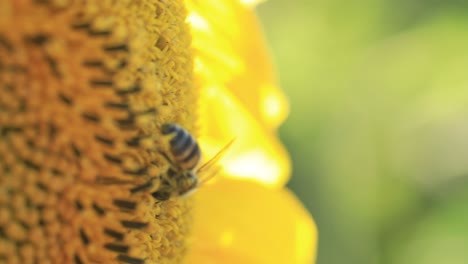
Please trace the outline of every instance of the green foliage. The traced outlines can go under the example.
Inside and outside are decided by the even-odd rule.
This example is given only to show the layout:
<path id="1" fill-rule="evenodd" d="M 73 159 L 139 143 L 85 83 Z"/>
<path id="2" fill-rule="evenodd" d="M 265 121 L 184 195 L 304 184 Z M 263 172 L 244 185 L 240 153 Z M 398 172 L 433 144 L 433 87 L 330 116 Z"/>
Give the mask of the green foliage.
<path id="1" fill-rule="evenodd" d="M 468 225 L 460 222 L 467 219 L 467 211 L 462 205 L 468 201 L 468 197 L 450 195 L 468 191 L 467 177 L 468 173 L 468 73 L 468 4 L 462 1 L 382 0 L 341 1 L 335 0 L 272 0 L 260 6 L 258 10 L 276 61 L 282 87 L 290 98 L 291 108 L 290 117 L 281 130 L 281 134 L 292 156 L 294 173 L 290 186 L 301 198 L 311 211 L 319 226 L 320 236 L 318 264 L 365 263 L 464 263 L 468 256 L 462 246 L 467 242 Z M 438 252 L 438 245 L 452 253 Z"/>

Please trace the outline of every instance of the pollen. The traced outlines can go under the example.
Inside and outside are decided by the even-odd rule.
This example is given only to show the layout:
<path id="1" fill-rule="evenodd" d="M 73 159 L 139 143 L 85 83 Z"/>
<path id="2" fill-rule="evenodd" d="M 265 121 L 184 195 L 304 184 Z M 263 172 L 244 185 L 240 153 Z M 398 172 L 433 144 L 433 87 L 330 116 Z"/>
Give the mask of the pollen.
<path id="1" fill-rule="evenodd" d="M 197 91 L 193 86 L 193 58 L 189 28 L 185 21 L 187 13 L 182 0 L 160 1 L 156 0 L 124 1 L 8 0 L 0 2 L 0 263 L 180 263 L 185 254 L 191 227 L 191 213 L 192 201 L 188 198 L 159 202 L 150 195 L 160 186 L 160 176 L 167 172 L 168 164 L 158 153 L 161 124 L 170 122 L 179 124 L 191 130 L 194 124 Z"/>

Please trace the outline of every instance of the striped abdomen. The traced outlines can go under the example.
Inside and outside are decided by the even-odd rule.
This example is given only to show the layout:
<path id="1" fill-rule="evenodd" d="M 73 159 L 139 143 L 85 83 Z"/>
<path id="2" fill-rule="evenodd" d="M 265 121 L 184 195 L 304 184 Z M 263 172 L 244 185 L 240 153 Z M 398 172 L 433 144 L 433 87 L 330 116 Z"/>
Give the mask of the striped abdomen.
<path id="1" fill-rule="evenodd" d="M 175 124 L 172 123 L 162 124 L 161 130 L 163 135 L 167 135 L 172 136 L 169 142 L 170 147 L 170 151 L 174 159 L 174 162 L 182 169 L 190 171 L 194 169 L 198 164 L 201 158 L 201 154 L 200 149 L 197 142 L 190 133 L 183 128 Z"/>

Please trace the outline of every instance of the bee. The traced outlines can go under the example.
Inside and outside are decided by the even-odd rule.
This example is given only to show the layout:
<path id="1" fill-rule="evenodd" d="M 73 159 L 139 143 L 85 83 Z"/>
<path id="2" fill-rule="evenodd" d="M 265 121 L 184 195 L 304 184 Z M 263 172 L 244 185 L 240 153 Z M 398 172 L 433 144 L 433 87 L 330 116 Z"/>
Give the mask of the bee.
<path id="1" fill-rule="evenodd" d="M 166 123 L 161 126 L 161 133 L 166 136 L 170 137 L 168 144 L 168 151 L 159 150 L 159 153 L 170 163 L 170 167 L 165 175 L 161 179 L 161 184 L 157 191 L 152 193 L 153 197 L 160 201 L 164 201 L 174 197 L 180 197 L 187 196 L 208 180 L 214 176 L 217 171 L 213 172 L 210 176 L 202 178 L 199 177 L 219 159 L 232 144 L 234 140 L 232 140 L 224 147 L 212 158 L 200 167 L 198 166 L 202 157 L 201 151 L 198 143 L 194 137 L 186 130 L 177 124 L 171 123 Z"/>

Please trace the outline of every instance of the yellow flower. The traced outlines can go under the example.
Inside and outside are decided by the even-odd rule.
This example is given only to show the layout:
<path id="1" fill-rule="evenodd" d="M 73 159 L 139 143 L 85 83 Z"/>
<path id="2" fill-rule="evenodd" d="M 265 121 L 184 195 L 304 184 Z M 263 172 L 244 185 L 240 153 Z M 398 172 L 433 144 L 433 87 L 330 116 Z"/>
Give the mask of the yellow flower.
<path id="1" fill-rule="evenodd" d="M 315 251 L 317 235 L 315 227 L 309 216 L 294 196 L 283 187 L 290 173 L 288 156 L 276 137 L 276 128 L 283 121 L 287 114 L 287 105 L 283 96 L 276 85 L 271 62 L 266 50 L 258 23 L 249 3 L 241 3 L 237 0 L 215 1 L 196 1 L 186 0 L 189 10 L 188 19 L 192 26 L 193 43 L 196 51 L 195 62 L 195 76 L 202 89 L 200 105 L 200 140 L 211 157 L 226 142 L 233 138 L 237 138 L 234 146 L 224 160 L 225 175 L 199 191 L 195 213 L 194 242 L 189 257 L 189 263 L 311 263 L 315 256 Z"/>
<path id="2" fill-rule="evenodd" d="M 240 3 L 236 1 L 129 1 L 55 1 L 12 0 L 0 2 L 0 260 L 9 263 L 179 263 L 188 255 L 188 263 L 229 263 L 259 263 L 308 263 L 315 255 L 316 230 L 310 218 L 294 197 L 282 188 L 289 174 L 289 163 L 285 152 L 275 137 L 275 130 L 286 114 L 284 99 L 274 84 L 273 75 L 254 16 L 249 8 L 253 3 Z M 238 137 L 235 146 L 225 159 L 226 173 L 211 184 L 205 185 L 197 195 L 160 202 L 150 194 L 157 190 L 170 165 L 157 152 L 161 145 L 160 125 L 166 121 L 180 124 L 199 137 L 208 157 L 233 137 Z M 192 30 L 186 23 L 187 11 Z M 190 47 L 193 38 L 194 53 Z"/>

